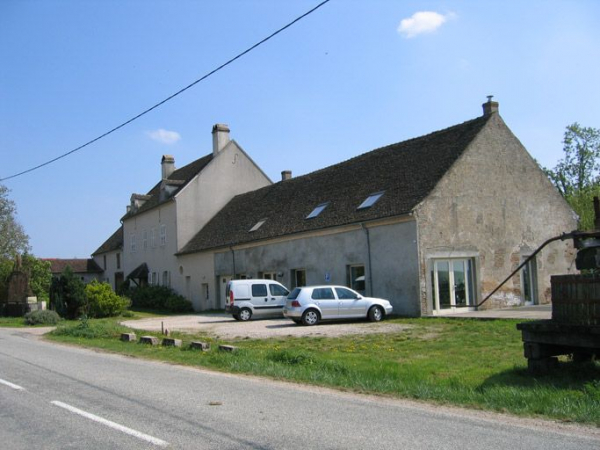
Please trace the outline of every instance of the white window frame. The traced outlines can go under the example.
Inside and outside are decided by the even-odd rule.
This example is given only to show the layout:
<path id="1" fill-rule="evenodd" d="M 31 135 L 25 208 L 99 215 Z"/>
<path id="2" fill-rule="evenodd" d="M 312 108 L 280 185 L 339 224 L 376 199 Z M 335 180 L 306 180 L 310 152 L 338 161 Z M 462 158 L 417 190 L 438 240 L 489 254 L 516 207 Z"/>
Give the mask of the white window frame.
<path id="1" fill-rule="evenodd" d="M 156 230 L 157 229 L 153 228 L 151 230 L 150 244 L 151 248 L 156 248 Z"/>
<path id="2" fill-rule="evenodd" d="M 143 248 L 145 251 L 148 247 L 148 233 L 146 229 L 144 229 L 143 232 Z"/>
<path id="3" fill-rule="evenodd" d="M 130 249 L 131 253 L 135 253 L 136 251 L 136 240 L 135 235 L 133 232 L 130 236 Z"/>
<path id="4" fill-rule="evenodd" d="M 164 224 L 163 223 L 160 227 L 160 246 L 165 246 L 166 244 L 167 237 L 166 232 L 166 225 Z"/>
<path id="5" fill-rule="evenodd" d="M 474 258 L 466 257 L 462 258 L 447 258 L 441 257 L 432 259 L 432 269 L 433 275 L 432 279 L 433 285 L 432 295 L 433 305 L 433 310 L 434 314 L 438 314 L 456 312 L 463 312 L 473 310 L 477 299 L 477 295 L 475 290 L 476 283 L 475 262 Z M 438 263 L 448 263 L 448 280 L 450 291 L 450 308 L 441 308 L 440 301 L 438 269 Z M 453 263 L 463 261 L 463 273 L 470 278 L 465 280 L 465 300 L 466 306 L 456 306 L 456 287 L 454 277 L 454 270 L 449 270 L 453 267 Z M 469 270 L 466 269 L 469 265 Z"/>

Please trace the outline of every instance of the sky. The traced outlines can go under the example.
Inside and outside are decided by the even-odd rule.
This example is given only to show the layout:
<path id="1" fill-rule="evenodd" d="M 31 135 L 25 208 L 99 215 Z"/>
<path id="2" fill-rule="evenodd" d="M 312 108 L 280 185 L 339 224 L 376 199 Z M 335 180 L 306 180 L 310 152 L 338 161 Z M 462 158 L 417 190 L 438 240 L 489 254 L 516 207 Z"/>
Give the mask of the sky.
<path id="1" fill-rule="evenodd" d="M 212 152 L 212 126 L 217 123 L 229 124 L 231 135 L 273 181 L 281 180 L 281 170 L 292 170 L 294 177 L 335 164 L 376 148 L 433 132 L 480 116 L 487 95 L 494 95 L 503 119 L 535 159 L 546 167 L 553 167 L 562 156 L 564 128 L 575 122 L 600 129 L 600 2 L 593 0 L 509 0 L 487 1 L 333 0 L 248 54 L 143 117 L 79 151 L 32 172 L 0 182 L 10 189 L 9 198 L 17 204 L 17 218 L 29 236 L 33 255 L 48 258 L 88 258 L 119 226 L 132 193 L 147 193 L 160 179 L 161 155 L 173 154 L 177 168 Z M 99 136 L 170 96 L 319 4 L 321 0 L 223 0 L 218 2 L 139 0 L 1 0 L 0 5 L 0 180 L 62 155 Z"/>

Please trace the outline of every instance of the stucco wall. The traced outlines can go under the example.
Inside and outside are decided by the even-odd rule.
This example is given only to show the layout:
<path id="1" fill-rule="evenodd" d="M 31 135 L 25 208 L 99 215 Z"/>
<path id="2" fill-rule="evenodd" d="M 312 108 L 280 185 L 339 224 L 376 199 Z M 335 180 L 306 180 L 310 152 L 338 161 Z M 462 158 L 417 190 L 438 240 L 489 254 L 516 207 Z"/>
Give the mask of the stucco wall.
<path id="1" fill-rule="evenodd" d="M 196 311 L 200 311 L 212 309 L 218 309 L 216 280 L 214 274 L 214 259 L 211 253 L 196 254 L 185 255 L 178 258 L 178 267 L 172 277 L 172 287 L 191 301 L 193 306 Z M 208 284 L 208 298 L 206 298 L 206 293 L 202 286 Z"/>
<path id="2" fill-rule="evenodd" d="M 418 224 L 421 283 L 421 310 L 425 315 L 432 312 L 431 262 L 434 257 L 472 257 L 476 264 L 478 301 L 490 292 L 519 265 L 524 255 L 529 255 L 547 239 L 575 229 L 577 224 L 574 214 L 518 140 L 508 128 L 498 114 L 494 114 L 490 121 L 463 155 L 415 212 Z M 550 275 L 575 272 L 573 250 L 570 241 L 558 242 L 546 248 L 537 258 L 538 299 L 540 303 L 550 302 Z M 516 274 L 484 307 L 499 307 L 522 303 L 521 276 Z"/>
<path id="3" fill-rule="evenodd" d="M 261 188 L 272 183 L 267 176 L 262 172 L 238 145 L 235 141 L 230 141 L 228 145 L 203 169 L 199 176 L 194 178 L 177 196 L 177 203 L 178 241 L 180 249 L 228 202 L 236 195 Z"/>
<path id="4" fill-rule="evenodd" d="M 119 286 L 115 286 L 115 273 L 119 272 L 123 272 L 123 261 L 122 250 L 112 251 L 97 255 L 92 256 L 94 260 L 98 265 L 99 267 L 104 269 L 104 272 L 100 276 L 101 281 L 104 281 L 110 284 L 113 290 L 117 290 Z M 117 266 L 117 254 L 120 254 L 121 262 L 121 266 L 119 269 Z M 106 258 L 106 267 L 104 267 L 104 255 Z"/>
<path id="5" fill-rule="evenodd" d="M 292 287 L 292 269 L 306 269 L 306 281 L 308 285 L 323 284 L 347 285 L 347 265 L 364 265 L 367 278 L 366 295 L 388 299 L 394 307 L 394 313 L 409 316 L 419 316 L 417 247 L 416 240 L 416 223 L 411 220 L 406 222 L 368 227 L 371 250 L 372 286 L 368 284 L 369 266 L 367 235 L 362 226 L 349 227 L 333 234 L 318 234 L 255 246 L 235 249 L 235 274 L 242 274 L 256 278 L 262 272 L 274 272 L 283 274 L 276 279 L 287 287 Z M 234 273 L 232 251 L 215 252 L 215 275 L 220 276 L 230 276 Z"/>

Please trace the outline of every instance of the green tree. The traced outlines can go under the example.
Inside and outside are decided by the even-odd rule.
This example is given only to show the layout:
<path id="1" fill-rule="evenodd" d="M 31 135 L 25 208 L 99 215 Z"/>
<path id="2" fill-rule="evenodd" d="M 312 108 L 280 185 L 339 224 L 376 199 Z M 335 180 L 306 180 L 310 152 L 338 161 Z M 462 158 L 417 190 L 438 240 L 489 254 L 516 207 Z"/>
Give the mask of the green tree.
<path id="1" fill-rule="evenodd" d="M 589 127 L 582 127 L 576 122 L 566 128 L 563 141 L 564 158 L 558 161 L 554 169 L 544 168 L 544 171 L 561 194 L 580 217 L 579 228 L 583 230 L 594 228 L 593 196 L 600 196 L 600 130 Z"/>
<path id="2" fill-rule="evenodd" d="M 29 242 L 29 238 L 15 218 L 16 212 L 16 207 L 14 202 L 8 198 L 9 189 L 0 184 L 0 259 L 13 259 L 16 253 L 27 253 L 30 249 Z"/>
<path id="3" fill-rule="evenodd" d="M 30 288 L 39 301 L 49 301 L 49 292 L 52 279 L 51 269 L 51 265 L 49 261 L 44 261 L 35 257 L 35 256 L 27 254 L 23 256 L 23 268 L 28 271 L 29 275 Z"/>
<path id="4" fill-rule="evenodd" d="M 70 266 L 67 266 L 61 275 L 53 278 L 50 288 L 50 300 L 51 308 L 55 310 L 60 316 L 69 319 L 75 319 L 87 313 L 87 298 L 85 292 L 85 284 L 79 278 L 74 275 Z"/>

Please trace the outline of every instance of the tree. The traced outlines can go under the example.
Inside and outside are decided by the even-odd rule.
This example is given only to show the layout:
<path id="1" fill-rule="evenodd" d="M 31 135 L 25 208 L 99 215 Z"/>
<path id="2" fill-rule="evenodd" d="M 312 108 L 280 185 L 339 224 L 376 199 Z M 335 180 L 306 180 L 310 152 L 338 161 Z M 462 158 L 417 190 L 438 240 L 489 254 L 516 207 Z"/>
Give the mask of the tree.
<path id="1" fill-rule="evenodd" d="M 579 228 L 584 230 L 594 228 L 593 196 L 600 196 L 600 130 L 589 127 L 581 127 L 577 122 L 566 127 L 563 142 L 564 158 L 558 161 L 554 169 L 543 169 L 560 193 L 564 197 L 580 218 Z"/>
<path id="2" fill-rule="evenodd" d="M 87 299 L 85 291 L 85 284 L 73 274 L 71 267 L 67 266 L 61 275 L 52 279 L 50 290 L 50 297 L 51 307 L 62 317 L 70 319 L 74 319 L 79 317 L 84 314 L 87 314 Z"/>
<path id="3" fill-rule="evenodd" d="M 14 202 L 8 198 L 9 189 L 0 184 L 0 259 L 13 259 L 16 253 L 24 253 L 28 252 L 30 248 L 29 243 L 29 237 L 25 233 L 21 225 L 17 222 L 15 217 L 16 213 L 16 207 Z"/>
<path id="4" fill-rule="evenodd" d="M 34 295 L 37 297 L 38 301 L 49 301 L 49 291 L 52 279 L 51 268 L 50 262 L 39 259 L 32 255 L 27 254 L 23 256 L 23 267 L 29 274 L 29 281 L 30 287 Z"/>

